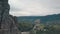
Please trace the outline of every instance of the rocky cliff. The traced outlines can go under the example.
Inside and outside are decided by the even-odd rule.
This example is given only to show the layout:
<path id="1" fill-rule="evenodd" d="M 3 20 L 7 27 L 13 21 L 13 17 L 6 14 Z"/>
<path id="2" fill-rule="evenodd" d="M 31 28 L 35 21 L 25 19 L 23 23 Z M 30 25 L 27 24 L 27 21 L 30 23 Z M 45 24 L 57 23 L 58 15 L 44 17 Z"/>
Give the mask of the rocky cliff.
<path id="1" fill-rule="evenodd" d="M 14 21 L 14 17 L 9 15 L 10 5 L 8 4 L 8 0 L 0 0 L 0 34 L 18 34 L 18 33 L 17 29 L 18 31 L 16 24 L 17 24 L 15 20 Z"/>

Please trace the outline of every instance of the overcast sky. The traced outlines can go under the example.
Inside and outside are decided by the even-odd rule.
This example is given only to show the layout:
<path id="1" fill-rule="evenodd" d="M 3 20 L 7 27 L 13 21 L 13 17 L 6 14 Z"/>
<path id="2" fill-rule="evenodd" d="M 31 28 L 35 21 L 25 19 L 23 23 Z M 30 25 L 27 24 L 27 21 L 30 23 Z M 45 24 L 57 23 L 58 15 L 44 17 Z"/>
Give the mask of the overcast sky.
<path id="1" fill-rule="evenodd" d="M 60 12 L 60 0 L 9 0 L 10 7 L 11 9 L 10 10 L 10 14 L 14 15 L 15 16 L 42 16 L 54 14 L 59 14 Z"/>

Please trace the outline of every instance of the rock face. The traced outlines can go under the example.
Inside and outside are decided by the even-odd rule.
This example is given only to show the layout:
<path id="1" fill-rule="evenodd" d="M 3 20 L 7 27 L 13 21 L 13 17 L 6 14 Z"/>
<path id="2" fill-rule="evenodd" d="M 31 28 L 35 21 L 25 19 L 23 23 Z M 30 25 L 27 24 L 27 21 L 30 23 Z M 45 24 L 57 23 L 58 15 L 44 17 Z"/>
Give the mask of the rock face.
<path id="1" fill-rule="evenodd" d="M 8 0 L 0 0 L 0 34 L 18 34 L 18 32 L 17 29 L 18 31 L 16 24 L 16 20 L 15 22 L 14 17 L 9 15 L 10 5 L 8 4 Z"/>

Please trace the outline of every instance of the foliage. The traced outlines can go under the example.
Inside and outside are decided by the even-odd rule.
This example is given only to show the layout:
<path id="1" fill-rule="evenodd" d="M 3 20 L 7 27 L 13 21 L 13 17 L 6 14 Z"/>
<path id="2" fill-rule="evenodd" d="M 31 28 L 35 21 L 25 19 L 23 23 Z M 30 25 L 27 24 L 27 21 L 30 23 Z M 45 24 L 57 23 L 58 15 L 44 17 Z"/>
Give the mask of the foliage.
<path id="1" fill-rule="evenodd" d="M 18 27 L 20 31 L 29 31 L 33 28 L 33 24 L 28 22 L 29 21 L 22 21 L 20 22 Z"/>
<path id="2" fill-rule="evenodd" d="M 36 34 L 60 34 L 60 25 L 49 25 L 47 26 L 45 25 L 43 30 L 35 30 L 36 32 Z M 47 30 L 44 30 L 45 29 Z"/>

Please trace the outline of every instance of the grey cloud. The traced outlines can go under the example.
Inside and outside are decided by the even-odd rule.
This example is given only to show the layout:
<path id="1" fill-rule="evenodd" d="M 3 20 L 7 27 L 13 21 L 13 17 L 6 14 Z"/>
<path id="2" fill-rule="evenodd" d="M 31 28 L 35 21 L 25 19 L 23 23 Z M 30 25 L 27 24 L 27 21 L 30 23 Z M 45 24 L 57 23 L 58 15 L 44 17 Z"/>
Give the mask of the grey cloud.
<path id="1" fill-rule="evenodd" d="M 22 9 L 11 7 L 11 9 L 9 10 L 14 11 L 21 11 Z"/>
<path id="2" fill-rule="evenodd" d="M 20 11 L 16 13 L 15 15 L 19 15 L 19 14 L 21 15 L 20 13 L 22 12 L 23 15 L 25 15 L 23 12 L 29 12 L 30 13 L 30 11 L 32 11 L 33 13 L 28 15 L 45 15 L 45 14 L 48 15 L 48 14 L 57 14 L 60 13 L 60 0 L 17 0 L 15 1 L 16 2 L 16 4 L 13 3 L 11 4 L 11 11 L 17 12 L 16 11 Z M 30 10 L 28 8 L 31 8 L 32 9 L 31 7 L 32 6 L 32 7 L 34 7 L 33 9 L 35 8 L 35 10 Z M 27 2 L 29 5 L 25 5 Z M 39 11 L 42 13 L 40 14 Z M 30 3 L 31 3 L 31 6 L 30 6 Z M 32 4 L 32 3 L 35 3 L 35 4 Z M 18 4 L 21 4 L 18 6 Z M 39 8 L 36 8 L 36 7 L 39 7 Z M 36 10 L 36 9 L 39 9 L 39 10 Z M 34 11 L 37 11 L 37 12 L 34 12 Z M 38 4 L 36 4 L 37 2 Z M 36 7 L 34 7 L 36 5 Z M 42 8 L 40 8 L 42 6 Z M 40 9 L 42 10 L 40 11 Z M 28 13 L 26 14 L 27 15 Z M 40 5 L 38 6 L 38 5 Z M 47 9 L 45 10 L 45 9 Z M 46 13 L 44 14 L 44 13 Z M 12 0 L 11 0 L 12 1 Z M 17 1 L 17 2 L 16 2 Z M 13 4 L 14 4 L 14 5 Z M 15 5 L 16 5 L 16 6 Z M 24 6 L 23 5 L 24 5 Z M 32 5 L 33 5 L 33 6 Z M 41 6 L 40 6 L 41 5 Z M 39 7 L 40 6 L 40 7 Z M 27 8 L 26 7 L 27 7 Z M 26 9 L 25 9 L 26 8 Z M 12 13 L 11 13 L 12 14 Z M 18 14 L 19 13 L 19 14 Z"/>
<path id="3" fill-rule="evenodd" d="M 60 0 L 40 0 L 40 4 L 41 3 L 43 7 L 50 9 L 60 9 Z"/>

